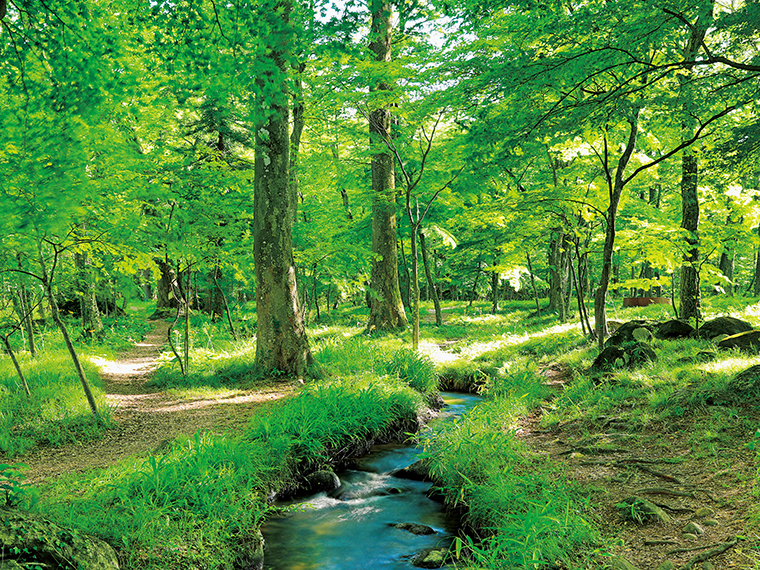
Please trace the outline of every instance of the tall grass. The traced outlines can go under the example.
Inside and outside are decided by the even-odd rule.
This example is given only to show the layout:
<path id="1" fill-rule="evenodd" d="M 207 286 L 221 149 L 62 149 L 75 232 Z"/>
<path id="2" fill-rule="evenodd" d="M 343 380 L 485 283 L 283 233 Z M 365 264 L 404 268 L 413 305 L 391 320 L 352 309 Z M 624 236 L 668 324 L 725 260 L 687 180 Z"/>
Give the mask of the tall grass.
<path id="1" fill-rule="evenodd" d="M 329 465 L 353 444 L 388 432 L 405 423 L 415 421 L 422 397 L 400 381 L 371 376 L 356 380 L 333 380 L 307 386 L 297 395 L 254 417 L 244 435 L 221 437 L 203 433 L 174 442 L 166 453 L 126 461 L 117 466 L 80 477 L 61 480 L 47 490 L 37 508 L 61 523 L 100 536 L 119 548 L 124 568 L 157 569 L 231 569 L 239 565 L 238 554 L 256 541 L 259 526 L 271 509 L 268 499 L 273 490 L 285 488 L 302 472 Z"/>
<path id="2" fill-rule="evenodd" d="M 444 425 L 427 438 L 425 456 L 430 463 L 431 472 L 445 495 L 450 506 L 464 509 L 469 538 L 458 539 L 454 551 L 467 567 L 486 569 L 509 569 L 550 567 L 560 561 L 571 567 L 579 552 L 595 542 L 598 536 L 591 517 L 588 499 L 578 486 L 566 480 L 559 469 L 545 459 L 534 456 L 515 436 L 516 420 L 540 402 L 545 393 L 533 369 L 516 369 L 493 381 L 490 398 L 456 423 Z"/>
<path id="3" fill-rule="evenodd" d="M 23 454 L 38 445 L 62 445 L 68 443 L 80 443 L 100 436 L 110 424 L 110 410 L 107 405 L 96 368 L 85 360 L 83 364 L 101 414 L 100 422 L 93 417 L 84 395 L 82 387 L 68 354 L 59 351 L 53 352 L 48 351 L 34 358 L 22 353 L 18 358 L 32 395 L 27 397 L 21 386 L 15 370 L 9 359 L 0 360 L 0 453 L 12 456 Z"/>

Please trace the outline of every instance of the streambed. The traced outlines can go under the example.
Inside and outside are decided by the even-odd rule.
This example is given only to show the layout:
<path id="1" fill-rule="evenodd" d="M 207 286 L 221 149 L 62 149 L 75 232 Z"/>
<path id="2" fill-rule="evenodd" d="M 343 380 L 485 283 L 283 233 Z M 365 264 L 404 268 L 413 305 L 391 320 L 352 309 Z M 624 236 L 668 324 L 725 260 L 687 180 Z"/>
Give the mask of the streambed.
<path id="1" fill-rule="evenodd" d="M 397 570 L 413 568 L 411 558 L 427 548 L 450 546 L 457 529 L 456 521 L 446 515 L 442 505 L 426 497 L 432 484 L 394 477 L 393 473 L 416 462 L 421 449 L 411 445 L 387 444 L 373 446 L 368 455 L 356 461 L 355 468 L 338 473 L 341 483 L 337 490 L 283 503 L 279 506 L 301 505 L 284 516 L 271 519 L 262 528 L 266 546 L 265 550 L 264 567 L 271 570 L 355 570 L 359 568 Z M 478 396 L 467 394 L 441 393 L 446 405 L 434 422 L 445 421 L 469 411 L 481 400 Z M 431 527 L 435 534 L 419 535 L 391 526 L 399 523 L 414 523 Z"/>

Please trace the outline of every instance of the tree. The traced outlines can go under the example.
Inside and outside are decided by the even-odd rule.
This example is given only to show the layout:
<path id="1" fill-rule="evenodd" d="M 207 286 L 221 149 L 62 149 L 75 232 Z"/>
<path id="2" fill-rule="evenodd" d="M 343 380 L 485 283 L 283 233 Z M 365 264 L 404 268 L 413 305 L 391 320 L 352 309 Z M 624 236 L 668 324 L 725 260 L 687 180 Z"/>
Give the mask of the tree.
<path id="1" fill-rule="evenodd" d="M 370 111 L 369 119 L 370 144 L 373 151 L 371 164 L 373 193 L 372 216 L 372 250 L 375 255 L 372 267 L 370 291 L 370 313 L 367 331 L 390 330 L 405 327 L 408 322 L 401 298 L 397 260 L 397 228 L 395 194 L 395 173 L 393 152 L 385 145 L 391 137 L 391 120 L 390 101 L 378 98 L 377 107 Z M 390 0 L 369 0 L 371 13 L 370 48 L 380 66 L 387 66 L 392 60 L 391 50 L 393 30 L 392 17 L 392 6 Z M 369 87 L 373 92 L 391 92 L 391 84 L 384 79 Z"/>
<path id="2" fill-rule="evenodd" d="M 288 74 L 290 51 L 294 33 L 290 19 L 293 6 L 291 0 L 271 0 L 261 5 L 259 14 L 269 32 L 265 37 L 267 60 L 261 60 L 268 72 L 258 74 L 256 85 L 264 108 L 256 125 L 255 174 L 254 256 L 256 275 L 257 338 L 256 351 L 256 366 L 263 371 L 276 371 L 303 376 L 312 362 L 298 297 L 292 245 L 292 224 L 295 200 L 290 188 L 290 156 Z"/>

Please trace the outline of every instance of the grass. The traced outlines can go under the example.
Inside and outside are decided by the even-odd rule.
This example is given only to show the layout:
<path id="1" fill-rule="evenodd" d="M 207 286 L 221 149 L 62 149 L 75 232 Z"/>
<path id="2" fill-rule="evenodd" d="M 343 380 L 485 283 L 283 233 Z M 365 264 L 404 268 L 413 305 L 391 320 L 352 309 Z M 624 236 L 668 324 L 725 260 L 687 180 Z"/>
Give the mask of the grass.
<path id="1" fill-rule="evenodd" d="M 655 341 L 658 360 L 643 368 L 595 375 L 586 373 L 597 351 L 582 335 L 576 323 L 557 324 L 550 315 L 536 316 L 531 302 L 509 302 L 494 316 L 488 304 L 446 304 L 444 327 L 423 323 L 421 354 L 410 351 L 410 331 L 367 337 L 362 334 L 364 316 L 359 308 L 333 312 L 308 334 L 321 375 L 291 398 L 252 418 L 244 434 L 221 436 L 202 434 L 177 440 L 161 452 L 145 458 L 133 458 L 110 469 L 63 479 L 45 490 L 36 508 L 63 523 L 102 536 L 118 547 L 125 568 L 233 568 L 242 542 L 255 543 L 257 526 L 272 511 L 268 499 L 273 489 L 291 488 L 309 471 L 327 467 L 373 440 L 406 431 L 425 400 L 439 385 L 479 391 L 486 399 L 473 413 L 426 436 L 426 455 L 450 506 L 463 509 L 467 533 L 453 547 L 463 566 L 488 570 L 551 567 L 557 560 L 572 568 L 592 568 L 594 556 L 607 546 L 593 513 L 594 491 L 577 486 L 555 465 L 535 455 L 515 436 L 518 419 L 541 406 L 543 428 L 573 423 L 580 432 L 592 432 L 613 417 L 625 423 L 631 432 L 689 430 L 692 455 L 705 458 L 729 474 L 731 451 L 743 437 L 749 445 L 758 427 L 745 399 L 731 394 L 735 374 L 760 361 L 760 357 L 716 351 L 708 341 Z M 260 379 L 250 366 L 256 346 L 250 338 L 234 343 L 223 325 L 193 317 L 191 377 L 181 378 L 167 356 L 155 381 L 184 395 L 256 384 Z M 760 321 L 760 304 L 705 300 L 706 315 L 729 314 L 756 324 Z M 611 310 L 610 318 L 623 321 L 639 318 L 672 319 L 668 306 Z M 558 362 L 572 373 L 573 379 L 554 394 L 544 385 L 541 367 Z M 0 484 L 16 485 L 18 473 L 9 469 Z M 754 524 L 760 523 L 760 511 L 754 510 Z M 760 467 L 754 489 L 760 489 Z M 5 391 L 18 390 L 6 382 Z"/>
<path id="2" fill-rule="evenodd" d="M 157 569 L 230 569 L 239 564 L 238 552 L 256 547 L 259 526 L 272 509 L 269 498 L 272 491 L 289 487 L 305 472 L 330 466 L 346 450 L 415 422 L 422 396 L 398 380 L 367 377 L 359 381 L 334 379 L 305 386 L 298 395 L 274 406 L 265 413 L 255 416 L 244 434 L 221 436 L 199 434 L 173 442 L 168 451 L 145 458 L 125 461 L 115 467 L 61 480 L 45 490 L 44 497 L 36 508 L 60 523 L 100 536 L 119 548 L 121 560 L 126 568 Z"/>

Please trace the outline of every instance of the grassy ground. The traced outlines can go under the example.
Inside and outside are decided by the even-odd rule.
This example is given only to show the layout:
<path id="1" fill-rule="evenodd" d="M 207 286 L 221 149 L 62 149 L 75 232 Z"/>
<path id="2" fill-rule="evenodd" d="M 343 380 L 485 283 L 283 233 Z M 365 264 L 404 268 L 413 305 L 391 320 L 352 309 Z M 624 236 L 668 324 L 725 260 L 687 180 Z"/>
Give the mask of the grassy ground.
<path id="1" fill-rule="evenodd" d="M 423 321 L 421 354 L 412 353 L 410 330 L 369 338 L 363 335 L 364 308 L 337 310 L 310 324 L 309 337 L 321 375 L 288 401 L 252 418 L 244 434 L 220 436 L 200 434 L 173 442 L 148 457 L 134 458 L 105 471 L 62 479 L 36 495 L 13 489 L 14 500 L 44 511 L 60 521 L 105 537 L 118 548 L 126 568 L 228 568 L 235 564 L 234 546 L 255 530 L 271 509 L 267 499 L 272 489 L 284 487 L 302 471 L 329 465 L 331 458 L 365 438 L 375 436 L 413 418 L 437 385 L 481 391 L 486 400 L 472 415 L 428 437 L 426 455 L 450 506 L 462 509 L 467 531 L 456 544 L 457 565 L 478 568 L 603 568 L 621 542 L 621 529 L 600 524 L 600 487 L 582 483 L 560 454 L 538 453 L 530 440 L 519 436 L 530 417 L 535 429 L 577 442 L 608 429 L 611 417 L 653 450 L 667 451 L 676 439 L 713 474 L 729 470 L 739 453 L 753 455 L 760 418 L 756 399 L 729 394 L 726 387 L 737 372 L 760 362 L 759 356 L 716 352 L 708 341 L 655 341 L 658 360 L 642 369 L 592 376 L 587 371 L 597 352 L 574 323 L 558 323 L 552 315 L 537 316 L 532 302 L 511 302 L 492 316 L 486 303 L 445 305 L 445 325 L 439 328 Z M 225 325 L 194 317 L 190 375 L 183 377 L 167 351 L 153 383 L 173 391 L 180 397 L 206 397 L 240 385 L 254 386 L 261 380 L 251 365 L 255 346 L 249 337 L 234 343 Z M 58 443 L 32 437 L 24 440 L 22 428 L 55 398 L 40 398 L 40 406 L 21 415 L 11 373 L 4 374 L 4 418 L 12 416 L 6 449 L 19 454 L 33 445 Z M 731 314 L 760 326 L 760 303 L 705 299 L 705 315 Z M 636 318 L 668 319 L 668 308 L 652 307 L 610 311 L 609 317 L 622 322 Z M 734 474 L 750 495 L 759 488 L 754 467 Z M 54 390 L 80 400 L 75 381 L 56 381 Z M 747 533 L 757 528 L 760 512 L 747 507 Z M 563 381 L 554 387 L 547 385 L 548 367 L 561 372 Z M 63 426 L 65 414 L 59 411 L 46 421 Z M 7 485 L 19 480 L 16 472 L 4 471 Z M 751 555 L 741 568 L 760 568 Z M 42 395 L 42 380 L 33 380 L 34 392 Z M 41 363 L 39 368 L 47 378 L 52 366 Z M 76 441 L 88 432 L 83 428 L 74 430 Z"/>

